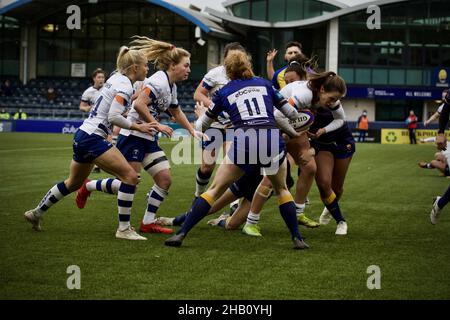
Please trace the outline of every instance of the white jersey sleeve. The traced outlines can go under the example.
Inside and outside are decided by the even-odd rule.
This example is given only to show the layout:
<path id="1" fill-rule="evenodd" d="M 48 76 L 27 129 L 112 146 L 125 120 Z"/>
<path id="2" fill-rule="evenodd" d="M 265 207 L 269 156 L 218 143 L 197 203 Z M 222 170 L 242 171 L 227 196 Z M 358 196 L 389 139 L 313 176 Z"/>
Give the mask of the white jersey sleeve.
<path id="1" fill-rule="evenodd" d="M 91 110 L 89 116 L 79 128 L 89 134 L 96 134 L 106 138 L 106 136 L 111 134 L 112 126 L 108 119 L 109 113 L 114 100 L 116 99 L 123 107 L 123 114 L 127 111 L 134 91 L 133 86 L 129 78 L 122 74 L 116 73 L 108 79 L 104 85 L 98 98 L 94 106 Z"/>
<path id="2" fill-rule="evenodd" d="M 210 93 L 211 95 L 213 94 L 224 86 L 230 81 L 226 74 L 225 67 L 223 66 L 219 66 L 210 70 L 202 79 L 203 85 Z"/>
<path id="3" fill-rule="evenodd" d="M 280 90 L 280 93 L 288 100 L 290 104 L 294 106 L 299 110 L 308 108 L 312 108 L 313 93 L 311 89 L 309 89 L 307 85 L 307 81 L 296 81 L 287 85 Z"/>
<path id="4" fill-rule="evenodd" d="M 87 103 L 90 107 L 94 106 L 95 103 L 97 99 L 100 95 L 101 89 L 97 89 L 92 86 L 91 86 L 83 92 L 81 99 L 81 101 Z"/>
<path id="5" fill-rule="evenodd" d="M 331 110 L 334 119 L 324 128 L 326 133 L 328 133 L 336 130 L 343 126 L 345 122 L 345 114 L 344 110 L 340 101 L 338 100 L 330 110 Z"/>
<path id="6" fill-rule="evenodd" d="M 202 82 L 203 87 L 209 91 L 209 96 L 211 97 L 231 80 L 227 77 L 225 67 L 221 65 L 212 69 L 203 77 Z M 229 116 L 226 112 L 222 112 L 218 117 L 216 121 L 211 124 L 211 127 L 216 128 L 223 129 L 231 125 L 231 121 Z"/>
<path id="7" fill-rule="evenodd" d="M 158 71 L 144 81 L 143 86 L 144 90 L 147 90 L 150 100 L 150 104 L 148 105 L 149 111 L 158 122 L 161 114 L 169 109 L 178 107 L 177 92 L 177 88 L 175 84 L 170 84 L 168 74 L 163 71 Z M 136 131 L 125 129 L 121 129 L 120 134 L 127 136 L 131 134 L 148 140 L 155 140 L 154 136 Z M 136 110 L 132 107 L 128 115 L 129 120 L 134 123 L 142 120 Z"/>

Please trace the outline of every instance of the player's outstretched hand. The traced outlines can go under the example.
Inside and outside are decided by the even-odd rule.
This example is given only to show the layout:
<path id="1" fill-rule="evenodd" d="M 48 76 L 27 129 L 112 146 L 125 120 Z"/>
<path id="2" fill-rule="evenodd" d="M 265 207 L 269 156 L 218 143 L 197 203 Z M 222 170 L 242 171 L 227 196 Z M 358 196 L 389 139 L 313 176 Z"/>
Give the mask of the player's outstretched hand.
<path id="1" fill-rule="evenodd" d="M 308 137 L 313 138 L 311 139 L 316 139 L 318 138 L 325 133 L 325 129 L 324 128 L 320 128 L 316 133 L 312 133 L 308 131 L 307 133 Z"/>
<path id="2" fill-rule="evenodd" d="M 267 58 L 266 56 L 267 62 L 273 61 L 275 57 L 276 56 L 278 51 L 276 49 L 272 49 L 267 52 Z"/>
<path id="3" fill-rule="evenodd" d="M 199 118 L 205 113 L 208 108 L 206 107 L 202 101 L 198 102 L 196 102 L 195 108 L 194 112 L 197 118 Z"/>
<path id="4" fill-rule="evenodd" d="M 193 130 L 193 132 L 191 132 L 191 134 L 196 140 L 203 141 L 201 140 L 205 141 L 208 141 L 210 139 L 206 134 L 196 130 Z"/>

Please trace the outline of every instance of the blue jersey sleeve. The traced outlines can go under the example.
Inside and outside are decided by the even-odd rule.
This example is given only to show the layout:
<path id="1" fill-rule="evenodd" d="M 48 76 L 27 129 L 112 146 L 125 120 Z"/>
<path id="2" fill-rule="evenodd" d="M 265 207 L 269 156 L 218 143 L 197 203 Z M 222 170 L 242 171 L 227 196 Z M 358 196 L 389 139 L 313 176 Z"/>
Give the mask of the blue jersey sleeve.
<path id="1" fill-rule="evenodd" d="M 208 111 L 209 111 L 209 116 L 213 115 L 215 119 L 216 118 L 224 111 L 224 106 L 222 100 L 222 98 L 220 94 L 220 89 L 219 91 L 215 93 L 212 99 L 212 105 Z"/>
<path id="2" fill-rule="evenodd" d="M 281 108 L 287 101 L 283 95 L 277 90 L 274 87 L 270 86 L 268 88 L 268 92 L 271 97 L 272 97 L 274 105 L 277 109 Z"/>

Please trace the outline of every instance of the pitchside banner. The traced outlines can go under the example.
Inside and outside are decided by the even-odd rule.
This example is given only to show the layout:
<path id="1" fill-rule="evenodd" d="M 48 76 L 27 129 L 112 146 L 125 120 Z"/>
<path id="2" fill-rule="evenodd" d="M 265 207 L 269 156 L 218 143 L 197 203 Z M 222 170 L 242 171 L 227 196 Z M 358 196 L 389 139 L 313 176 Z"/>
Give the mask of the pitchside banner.
<path id="1" fill-rule="evenodd" d="M 11 121 L 0 121 L 0 132 L 11 132 L 13 128 L 12 123 Z"/>
<path id="2" fill-rule="evenodd" d="M 409 137 L 409 133 L 408 129 L 381 129 L 381 144 L 409 144 L 410 142 Z M 419 139 L 429 138 L 432 137 L 436 137 L 437 133 L 437 130 L 431 130 L 418 129 L 416 132 L 416 138 L 419 143 Z M 450 131 L 445 131 L 448 140 L 450 140 Z"/>
<path id="3" fill-rule="evenodd" d="M 81 125 L 83 121 L 64 121 L 42 120 L 17 120 L 15 126 L 15 132 L 32 132 L 55 133 L 60 133 L 73 134 Z"/>
<path id="4" fill-rule="evenodd" d="M 381 141 L 380 132 L 382 131 L 378 129 L 369 129 L 366 135 L 364 142 L 380 143 Z M 359 138 L 360 134 L 358 130 L 357 129 L 353 129 L 352 132 L 352 134 L 356 142 L 359 142 Z"/>

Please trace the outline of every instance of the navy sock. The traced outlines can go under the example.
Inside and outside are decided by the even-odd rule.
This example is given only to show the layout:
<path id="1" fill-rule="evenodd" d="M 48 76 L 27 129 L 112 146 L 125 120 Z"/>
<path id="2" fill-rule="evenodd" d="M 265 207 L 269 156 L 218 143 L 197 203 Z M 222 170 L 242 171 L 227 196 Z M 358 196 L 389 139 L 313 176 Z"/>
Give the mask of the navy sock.
<path id="1" fill-rule="evenodd" d="M 326 207 L 330 213 L 336 221 L 338 223 L 341 221 L 345 221 L 344 217 L 342 215 L 338 202 L 338 200 L 334 192 L 327 198 L 329 199 L 323 199 L 323 201 Z"/>
<path id="2" fill-rule="evenodd" d="M 450 202 L 450 187 L 449 187 L 439 200 L 438 203 L 439 208 L 443 209 L 442 208 L 449 202 Z"/>
<path id="3" fill-rule="evenodd" d="M 296 209 L 294 201 L 290 201 L 279 205 L 279 207 L 280 213 L 284 220 L 287 226 L 291 233 L 292 238 L 295 238 L 302 239 L 298 227 L 297 217 L 296 213 Z"/>
<path id="4" fill-rule="evenodd" d="M 173 225 L 176 226 L 181 226 L 184 222 L 185 221 L 187 216 L 187 212 L 184 213 L 179 215 L 175 217 L 174 222 L 173 220 Z"/>
<path id="5" fill-rule="evenodd" d="M 182 233 L 186 234 L 201 220 L 207 215 L 211 207 L 210 203 L 201 196 L 197 198 L 192 207 L 189 211 L 183 225 L 177 233 L 178 234 Z"/>

